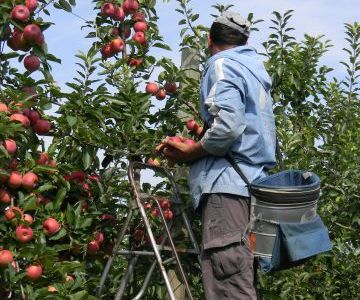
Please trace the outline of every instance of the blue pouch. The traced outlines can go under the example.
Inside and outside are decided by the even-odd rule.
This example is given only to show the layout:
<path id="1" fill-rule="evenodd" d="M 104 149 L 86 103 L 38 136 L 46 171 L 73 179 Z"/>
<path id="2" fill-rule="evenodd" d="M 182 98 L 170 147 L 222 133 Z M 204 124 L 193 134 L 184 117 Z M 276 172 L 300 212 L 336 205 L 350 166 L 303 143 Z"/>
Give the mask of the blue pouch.
<path id="1" fill-rule="evenodd" d="M 308 222 L 300 223 L 281 223 L 277 225 L 276 237 L 271 260 L 269 259 L 260 258 L 259 264 L 262 271 L 267 272 L 287 269 L 302 264 L 316 255 L 322 253 L 332 250 L 332 244 L 329 237 L 328 230 L 318 215 L 314 219 Z"/>

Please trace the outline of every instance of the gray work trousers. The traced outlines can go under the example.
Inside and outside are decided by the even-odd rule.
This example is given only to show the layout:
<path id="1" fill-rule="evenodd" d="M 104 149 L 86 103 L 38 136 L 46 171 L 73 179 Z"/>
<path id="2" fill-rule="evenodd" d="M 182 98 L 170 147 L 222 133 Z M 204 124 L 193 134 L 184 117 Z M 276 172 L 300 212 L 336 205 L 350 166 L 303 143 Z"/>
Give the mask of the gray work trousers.
<path id="1" fill-rule="evenodd" d="M 202 218 L 202 256 L 201 254 L 203 282 L 206 300 L 256 300 L 257 298 L 254 282 L 253 255 L 251 253 L 248 243 L 242 243 L 241 238 L 248 223 L 249 210 L 247 198 L 230 194 L 209 194 L 202 202 L 201 210 Z"/>

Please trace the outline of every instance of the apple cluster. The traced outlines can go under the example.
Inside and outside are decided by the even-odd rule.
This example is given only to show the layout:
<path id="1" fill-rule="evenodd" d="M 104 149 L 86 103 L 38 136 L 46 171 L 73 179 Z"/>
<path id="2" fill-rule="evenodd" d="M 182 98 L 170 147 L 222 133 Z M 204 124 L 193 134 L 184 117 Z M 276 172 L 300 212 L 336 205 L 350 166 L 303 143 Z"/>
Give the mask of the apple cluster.
<path id="1" fill-rule="evenodd" d="M 25 0 L 23 4 L 16 5 L 11 9 L 10 16 L 12 21 L 17 24 L 12 29 L 10 25 L 7 26 L 5 31 L 0 38 L 2 40 L 7 40 L 7 44 L 12 50 L 16 51 L 31 52 L 25 56 L 23 63 L 25 68 L 31 73 L 39 69 L 41 62 L 38 56 L 31 51 L 35 47 L 41 47 L 44 43 L 44 36 L 41 28 L 33 19 L 35 11 L 38 5 L 37 0 Z"/>
<path id="2" fill-rule="evenodd" d="M 156 99 L 160 101 L 165 99 L 167 95 L 173 95 L 177 90 L 177 84 L 174 82 L 166 82 L 164 86 L 163 87 L 159 87 L 159 85 L 157 83 L 153 82 L 148 82 L 145 89 L 146 91 L 146 93 L 150 94 L 156 97 Z"/>
<path id="3" fill-rule="evenodd" d="M 156 241 L 158 244 L 162 241 L 164 229 L 158 225 L 158 220 L 160 217 L 160 212 L 159 208 L 156 204 L 151 201 L 143 203 L 143 205 L 149 217 L 153 232 L 156 237 Z M 143 223 L 139 223 L 134 229 L 132 235 L 136 246 L 139 247 L 143 242 L 148 243 L 150 242 L 149 237 L 145 233 Z M 160 209 L 162 210 L 165 220 L 169 222 L 174 218 L 174 214 L 171 208 L 171 201 L 166 198 L 159 198 Z"/>
<path id="4" fill-rule="evenodd" d="M 100 51 L 104 60 L 108 59 L 122 52 L 122 51 L 126 52 L 126 40 L 129 39 L 132 33 L 132 27 L 134 30 L 132 37 L 132 41 L 139 47 L 143 47 L 147 46 L 147 41 L 146 34 L 148 27 L 145 16 L 141 11 L 138 11 L 140 7 L 138 0 L 125 0 L 121 6 L 110 2 L 106 2 L 101 6 L 100 15 L 103 18 L 109 18 L 116 22 L 111 32 L 111 40 L 101 47 Z M 131 66 L 138 67 L 142 64 L 143 60 L 141 57 L 128 56 L 127 63 Z"/>
<path id="5" fill-rule="evenodd" d="M 44 135 L 48 134 L 51 128 L 51 123 L 47 120 L 42 118 L 39 112 L 35 109 L 30 108 L 19 110 L 23 105 L 20 103 L 14 104 L 16 103 L 12 102 L 8 105 L 4 102 L 0 102 L 0 112 L 8 114 L 8 120 L 11 122 L 16 122 L 21 124 L 26 129 L 32 127 L 35 133 L 39 135 Z M 12 109 L 8 106 L 14 106 L 18 109 Z"/>
<path id="6" fill-rule="evenodd" d="M 188 130 L 189 134 L 195 136 L 196 140 L 200 137 L 203 132 L 203 126 L 201 126 L 193 119 L 188 119 L 186 123 L 186 127 Z M 166 140 L 176 143 L 183 143 L 187 145 L 192 146 L 196 144 L 196 142 L 194 139 L 181 136 L 171 136 L 166 138 L 168 139 Z M 161 161 L 159 157 L 151 157 L 146 160 L 148 165 L 153 166 L 159 166 L 161 165 Z M 160 157 L 162 154 L 163 150 L 166 146 L 170 146 L 165 144 L 167 143 L 165 142 L 161 142 L 155 149 L 156 155 L 157 153 Z M 147 92 L 150 93 L 155 90 L 156 92 L 157 84 L 153 83 L 149 83 L 147 88 Z M 170 166 L 173 164 L 171 163 L 168 165 Z"/>

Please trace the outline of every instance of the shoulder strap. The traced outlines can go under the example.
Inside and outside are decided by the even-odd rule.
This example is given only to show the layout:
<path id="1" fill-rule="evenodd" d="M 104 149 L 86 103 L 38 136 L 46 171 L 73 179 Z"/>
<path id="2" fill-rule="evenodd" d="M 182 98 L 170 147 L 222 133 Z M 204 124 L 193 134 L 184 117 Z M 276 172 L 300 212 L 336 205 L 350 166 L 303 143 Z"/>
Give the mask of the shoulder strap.
<path id="1" fill-rule="evenodd" d="M 235 161 L 231 153 L 227 153 L 225 157 L 235 170 L 240 176 L 246 184 L 249 191 L 250 194 L 250 188 L 251 184 L 250 182 L 240 168 Z"/>

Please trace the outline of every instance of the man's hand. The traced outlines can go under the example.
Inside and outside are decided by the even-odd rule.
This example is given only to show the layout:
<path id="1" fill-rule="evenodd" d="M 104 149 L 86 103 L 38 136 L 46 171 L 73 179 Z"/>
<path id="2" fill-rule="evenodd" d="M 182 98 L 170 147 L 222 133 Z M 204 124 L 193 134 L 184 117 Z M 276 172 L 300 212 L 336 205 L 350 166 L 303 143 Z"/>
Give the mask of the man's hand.
<path id="1" fill-rule="evenodd" d="M 161 152 L 168 160 L 178 162 L 191 162 L 208 155 L 208 153 L 204 150 L 199 142 L 197 143 L 193 141 L 191 142 L 187 139 L 183 137 L 178 137 L 180 141 L 175 141 L 170 138 L 166 138 L 164 142 L 157 147 L 157 150 Z"/>

